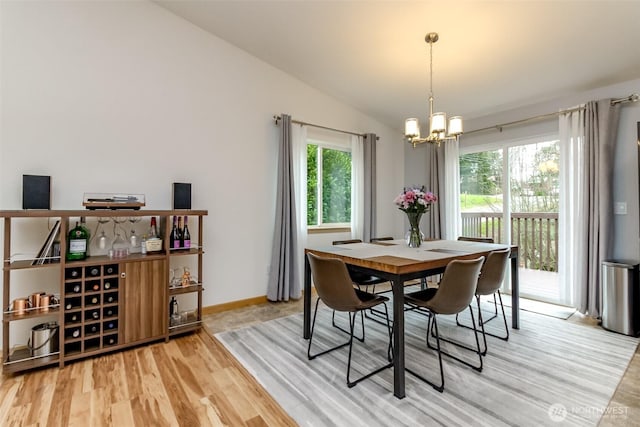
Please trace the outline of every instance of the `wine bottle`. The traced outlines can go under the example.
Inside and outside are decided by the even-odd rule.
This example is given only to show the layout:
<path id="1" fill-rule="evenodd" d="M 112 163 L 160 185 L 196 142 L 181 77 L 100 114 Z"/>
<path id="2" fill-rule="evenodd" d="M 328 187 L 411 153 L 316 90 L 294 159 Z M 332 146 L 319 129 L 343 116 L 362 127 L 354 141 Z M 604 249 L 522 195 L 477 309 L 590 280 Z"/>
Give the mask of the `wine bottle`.
<path id="1" fill-rule="evenodd" d="M 70 231 L 68 235 L 68 244 L 66 258 L 68 260 L 82 260 L 86 258 L 87 254 L 87 249 L 88 235 L 86 231 L 76 222 L 75 228 Z"/>
<path id="2" fill-rule="evenodd" d="M 150 234 L 149 237 L 151 239 L 158 238 L 157 225 L 155 216 L 151 217 L 151 223 L 149 233 Z"/>
<path id="3" fill-rule="evenodd" d="M 178 218 L 178 223 L 179 243 L 179 247 L 182 248 L 184 247 L 184 234 L 183 223 L 183 219 L 180 215 Z"/>
<path id="4" fill-rule="evenodd" d="M 174 249 L 176 249 L 180 247 L 180 234 L 177 221 L 178 216 L 173 216 L 173 227 L 170 236 L 170 247 Z"/>
<path id="5" fill-rule="evenodd" d="M 170 303 L 170 315 L 173 316 L 174 314 L 178 314 L 178 303 L 175 297 L 172 297 Z"/>
<path id="6" fill-rule="evenodd" d="M 190 248 L 190 235 L 188 227 L 188 216 L 184 216 L 184 224 L 182 232 L 182 247 L 187 249 Z"/>

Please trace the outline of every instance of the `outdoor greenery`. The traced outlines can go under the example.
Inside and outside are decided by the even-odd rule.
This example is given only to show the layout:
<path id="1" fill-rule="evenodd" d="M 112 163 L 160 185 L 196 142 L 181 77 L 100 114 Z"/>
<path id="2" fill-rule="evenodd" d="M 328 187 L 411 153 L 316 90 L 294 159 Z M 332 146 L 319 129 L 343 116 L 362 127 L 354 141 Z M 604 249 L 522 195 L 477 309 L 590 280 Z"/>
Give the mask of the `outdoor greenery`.
<path id="1" fill-rule="evenodd" d="M 307 144 L 307 225 L 313 225 L 339 223 L 349 223 L 351 219 L 351 153 L 347 151 L 336 150 L 316 145 Z M 321 168 L 322 182 L 318 181 L 319 172 Z M 321 207 L 318 202 L 320 193 L 322 200 Z M 323 216 L 319 222 L 319 215 Z"/>
<path id="2" fill-rule="evenodd" d="M 559 203 L 559 168 L 559 146 L 556 141 L 512 147 L 509 150 L 510 183 L 510 202 L 512 212 L 557 212 Z M 503 159 L 502 149 L 468 154 L 460 156 L 460 193 L 461 211 L 479 211 L 498 212 L 502 211 Z"/>
<path id="3" fill-rule="evenodd" d="M 557 217 L 559 202 L 559 146 L 556 140 L 509 148 L 510 203 L 512 215 L 517 216 L 518 213 L 545 213 Z M 461 212 L 473 212 L 488 214 L 463 223 L 463 234 L 473 236 L 490 236 L 501 242 L 504 237 L 504 224 L 498 221 L 498 213 L 502 212 L 503 149 L 460 155 L 460 200 Z M 535 269 L 557 271 L 557 221 L 549 221 L 538 218 L 519 219 L 517 225 L 512 227 L 511 243 L 521 245 L 521 265 Z M 528 223 L 526 228 L 524 222 Z"/>

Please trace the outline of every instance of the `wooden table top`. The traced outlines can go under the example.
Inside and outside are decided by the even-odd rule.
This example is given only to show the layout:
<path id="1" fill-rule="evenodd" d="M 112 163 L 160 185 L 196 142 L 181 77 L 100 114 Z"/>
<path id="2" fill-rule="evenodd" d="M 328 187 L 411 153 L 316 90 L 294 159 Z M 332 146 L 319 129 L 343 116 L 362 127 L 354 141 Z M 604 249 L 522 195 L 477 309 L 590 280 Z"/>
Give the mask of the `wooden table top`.
<path id="1" fill-rule="evenodd" d="M 306 248 L 304 253 L 313 253 L 320 256 L 328 256 L 342 259 L 346 263 L 392 274 L 406 274 L 445 267 L 451 261 L 455 259 L 474 259 L 480 256 L 487 256 L 490 252 L 508 247 L 508 245 L 465 241 L 437 240 L 426 241 L 418 248 L 409 248 L 404 240 L 395 240 L 376 243 L 360 243 Z M 517 246 L 511 249 L 517 251 Z"/>

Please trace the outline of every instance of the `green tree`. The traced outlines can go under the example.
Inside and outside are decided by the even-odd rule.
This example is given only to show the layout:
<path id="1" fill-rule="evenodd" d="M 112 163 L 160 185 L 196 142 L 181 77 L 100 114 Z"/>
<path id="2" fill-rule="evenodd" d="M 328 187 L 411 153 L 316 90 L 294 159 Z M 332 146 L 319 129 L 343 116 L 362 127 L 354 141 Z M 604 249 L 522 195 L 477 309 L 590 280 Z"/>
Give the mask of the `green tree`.
<path id="1" fill-rule="evenodd" d="M 322 189 L 323 201 L 323 223 L 346 223 L 350 222 L 351 216 L 351 153 L 343 151 L 335 150 L 324 148 L 322 152 L 323 163 L 322 174 L 323 184 Z"/>
<path id="2" fill-rule="evenodd" d="M 308 144 L 307 147 L 307 225 L 317 225 L 318 212 L 317 207 L 317 197 L 318 199 L 317 184 L 318 180 L 317 173 L 318 169 L 317 160 L 317 152 L 318 148 L 317 145 Z"/>
<path id="3" fill-rule="evenodd" d="M 322 212 L 321 224 L 334 223 L 349 223 L 351 219 L 351 168 L 352 164 L 350 152 L 321 147 L 308 143 L 307 148 L 307 225 L 319 225 L 319 212 Z M 320 163 L 322 172 L 321 188 L 319 188 L 319 169 Z M 319 206 L 319 197 L 322 193 L 322 201 L 321 210 Z"/>

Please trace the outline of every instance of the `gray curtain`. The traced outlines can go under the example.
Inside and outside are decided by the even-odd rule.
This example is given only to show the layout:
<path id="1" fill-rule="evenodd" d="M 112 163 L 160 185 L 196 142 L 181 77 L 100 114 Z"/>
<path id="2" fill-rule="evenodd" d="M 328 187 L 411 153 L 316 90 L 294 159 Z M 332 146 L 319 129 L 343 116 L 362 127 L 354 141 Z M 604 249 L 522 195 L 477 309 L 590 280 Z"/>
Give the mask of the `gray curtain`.
<path id="1" fill-rule="evenodd" d="M 364 144 L 363 148 L 364 154 L 364 208 L 363 239 L 364 242 L 369 242 L 372 237 L 377 237 L 376 230 L 376 150 L 377 136 L 373 133 L 367 133 L 364 138 Z"/>
<path id="2" fill-rule="evenodd" d="M 425 186 L 426 190 L 434 193 L 438 198 L 438 202 L 433 205 L 432 209 L 423 216 L 421 229 L 424 233 L 426 238 L 437 239 L 442 238 L 445 229 L 444 224 L 445 218 L 445 207 L 444 198 L 446 197 L 445 190 L 445 174 L 444 147 L 429 143 L 426 148 L 426 166 L 427 172 Z M 446 141 L 441 144 L 446 144 Z"/>
<path id="3" fill-rule="evenodd" d="M 587 197 L 587 239 L 587 251 L 588 257 L 584 265 L 586 282 L 577 286 L 584 286 L 579 293 L 577 309 L 582 313 L 587 313 L 591 316 L 598 317 L 601 312 L 601 293 L 600 274 L 601 262 L 610 258 L 613 238 L 613 178 L 614 154 L 619 118 L 619 104 L 612 106 L 610 100 L 592 101 L 586 104 L 585 119 L 585 146 L 584 167 L 587 175 L 585 193 Z"/>
<path id="4" fill-rule="evenodd" d="M 281 132 L 279 148 L 277 184 L 277 193 L 275 227 L 272 250 L 272 256 L 267 293 L 268 301 L 287 301 L 291 298 L 298 299 L 301 295 L 301 286 L 298 279 L 299 263 L 297 254 L 304 249 L 297 247 L 296 200 L 295 200 L 291 127 L 291 116 L 283 114 L 281 122 Z"/>

